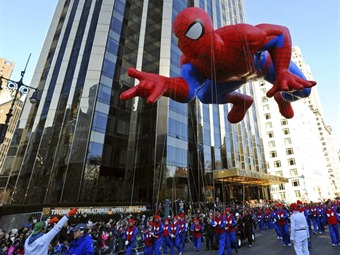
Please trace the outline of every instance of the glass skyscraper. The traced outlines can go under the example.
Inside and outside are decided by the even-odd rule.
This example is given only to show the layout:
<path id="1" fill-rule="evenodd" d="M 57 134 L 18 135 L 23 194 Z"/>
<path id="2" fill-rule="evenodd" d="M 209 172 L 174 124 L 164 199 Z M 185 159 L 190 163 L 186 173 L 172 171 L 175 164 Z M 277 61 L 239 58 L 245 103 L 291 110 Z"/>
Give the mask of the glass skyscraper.
<path id="1" fill-rule="evenodd" d="M 188 104 L 182 104 L 164 97 L 152 105 L 146 104 L 144 99 L 138 98 L 128 101 L 122 101 L 118 98 L 122 92 L 135 85 L 136 81 L 127 75 L 127 68 L 134 67 L 140 70 L 172 77 L 179 75 L 180 69 L 179 61 L 181 53 L 173 40 L 171 28 L 175 16 L 184 8 L 195 6 L 205 9 L 212 18 L 215 28 L 244 21 L 243 4 L 241 0 L 59 0 L 32 82 L 40 89 L 40 102 L 24 111 L 17 130 L 21 135 L 20 142 L 12 144 L 5 164 L 10 175 L 3 198 L 5 204 L 95 203 L 127 203 L 143 202 L 152 204 L 165 199 L 185 199 L 195 201 L 209 201 L 218 197 L 223 200 L 245 198 L 268 198 L 266 167 L 254 109 L 250 109 L 243 121 L 237 124 L 229 124 L 226 118 L 230 105 L 205 105 L 195 100 Z M 254 95 L 250 84 L 241 87 L 240 92 Z M 254 178 L 248 173 L 258 173 L 266 178 Z M 228 175 L 241 170 L 249 174 Z"/>

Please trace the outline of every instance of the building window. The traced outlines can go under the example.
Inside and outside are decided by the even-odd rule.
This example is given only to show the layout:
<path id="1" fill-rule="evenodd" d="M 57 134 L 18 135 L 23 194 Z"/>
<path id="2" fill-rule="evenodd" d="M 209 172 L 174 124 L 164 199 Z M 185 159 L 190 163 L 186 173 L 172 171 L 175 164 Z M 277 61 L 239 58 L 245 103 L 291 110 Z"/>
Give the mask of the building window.
<path id="1" fill-rule="evenodd" d="M 291 145 L 292 144 L 291 139 L 292 138 L 285 138 L 284 141 L 285 145 Z"/>
<path id="2" fill-rule="evenodd" d="M 267 120 L 271 119 L 271 117 L 270 113 L 266 113 L 265 116 L 266 121 Z"/>
<path id="3" fill-rule="evenodd" d="M 273 138 L 274 136 L 273 132 L 271 131 L 269 132 L 267 132 L 267 134 L 269 138 Z"/>
<path id="4" fill-rule="evenodd" d="M 288 124 L 287 120 L 286 119 L 282 119 L 284 120 L 281 120 L 281 125 L 283 126 Z"/>
<path id="5" fill-rule="evenodd" d="M 284 135 L 288 135 L 290 133 L 288 128 L 284 128 L 286 129 L 283 129 L 283 133 Z"/>
<path id="6" fill-rule="evenodd" d="M 295 196 L 298 198 L 302 197 L 301 196 L 301 194 L 300 190 L 296 190 L 295 192 Z"/>
<path id="7" fill-rule="evenodd" d="M 298 174 L 298 173 L 297 169 L 290 169 L 290 176 L 297 176 Z"/>
<path id="8" fill-rule="evenodd" d="M 275 151 L 270 151 L 270 157 L 273 158 L 277 157 L 277 152 Z"/>
<path id="9" fill-rule="evenodd" d="M 263 110 L 265 111 L 269 111 L 269 106 L 270 105 L 266 104 L 264 105 L 263 106 Z"/>
<path id="10" fill-rule="evenodd" d="M 271 122 L 267 122 L 266 125 L 267 130 L 268 129 L 272 128 L 272 123 Z"/>
<path id="11" fill-rule="evenodd" d="M 286 150 L 286 154 L 289 155 L 295 154 L 294 153 L 293 148 L 287 148 Z"/>
<path id="12" fill-rule="evenodd" d="M 288 160 L 288 164 L 291 165 L 295 165 L 295 159 L 293 158 L 289 159 Z"/>
<path id="13" fill-rule="evenodd" d="M 300 186 L 299 181 L 300 180 L 292 180 L 292 185 L 293 187 L 297 187 Z"/>
<path id="14" fill-rule="evenodd" d="M 277 160 L 278 161 L 274 161 L 274 167 L 279 168 L 277 167 L 281 167 L 281 161 Z"/>
<path id="15" fill-rule="evenodd" d="M 275 174 L 276 176 L 280 176 L 283 177 L 283 172 L 281 171 L 276 171 Z"/>
<path id="16" fill-rule="evenodd" d="M 282 184 L 279 185 L 279 190 L 285 190 L 285 186 Z"/>
<path id="17" fill-rule="evenodd" d="M 271 148 L 275 147 L 275 141 L 270 141 L 268 142 L 269 148 Z"/>
<path id="18" fill-rule="evenodd" d="M 263 103 L 268 102 L 268 98 L 269 97 L 265 96 L 263 98 L 262 96 L 262 101 Z"/>

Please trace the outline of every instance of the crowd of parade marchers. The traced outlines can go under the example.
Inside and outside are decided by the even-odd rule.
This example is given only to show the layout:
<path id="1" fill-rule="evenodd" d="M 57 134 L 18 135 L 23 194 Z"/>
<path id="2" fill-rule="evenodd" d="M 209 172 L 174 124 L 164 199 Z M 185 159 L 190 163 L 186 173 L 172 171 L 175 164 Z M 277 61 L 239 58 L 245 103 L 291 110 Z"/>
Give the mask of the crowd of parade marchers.
<path id="1" fill-rule="evenodd" d="M 250 249 L 254 243 L 254 230 L 263 232 L 273 229 L 277 239 L 281 241 L 283 246 L 291 246 L 289 227 L 293 204 L 305 217 L 308 224 L 309 235 L 321 235 L 325 230 L 329 232 L 332 247 L 340 245 L 339 227 L 340 217 L 340 200 L 330 200 L 315 203 L 311 201 L 307 203 L 299 201 L 290 205 L 279 201 L 258 201 L 254 200 L 243 203 L 234 202 L 226 205 L 218 202 L 211 203 L 199 202 L 194 203 L 178 200 L 166 207 L 164 203 L 157 204 L 154 211 L 131 214 L 117 214 L 106 220 L 101 220 L 101 215 L 89 215 L 78 213 L 66 223 L 52 241 L 49 248 L 49 254 L 68 254 L 69 246 L 73 239 L 72 228 L 79 223 L 86 223 L 86 234 L 92 238 L 94 250 L 94 254 L 182 254 L 186 251 L 196 251 L 213 249 L 218 250 L 218 254 L 231 254 L 240 248 L 239 240 L 243 241 Z M 27 224 L 11 230 L 0 229 L 0 254 L 25 254 L 24 247 L 25 240 L 30 236 L 36 223 L 36 219 L 28 219 Z M 47 226 L 46 233 L 54 226 L 52 224 Z M 312 245 L 310 237 L 308 244 L 310 249 Z"/>

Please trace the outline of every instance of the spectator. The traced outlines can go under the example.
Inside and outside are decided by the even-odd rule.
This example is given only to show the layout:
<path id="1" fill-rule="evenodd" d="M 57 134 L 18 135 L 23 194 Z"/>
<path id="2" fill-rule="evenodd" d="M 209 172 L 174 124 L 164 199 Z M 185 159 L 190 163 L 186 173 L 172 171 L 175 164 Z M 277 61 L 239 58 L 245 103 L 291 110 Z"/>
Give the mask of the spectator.
<path id="1" fill-rule="evenodd" d="M 92 237 L 91 236 L 87 234 L 86 229 L 87 228 L 86 224 L 82 223 L 81 223 L 72 229 L 72 231 L 74 236 L 74 240 L 69 244 L 69 255 L 94 255 L 94 250 Z"/>
<path id="2" fill-rule="evenodd" d="M 249 209 L 245 211 L 247 212 L 246 213 L 243 219 L 244 225 L 245 235 L 248 240 L 249 249 L 250 248 L 251 248 L 253 244 L 253 240 L 252 236 L 253 232 L 253 229 L 256 224 L 256 223 L 253 217 L 252 211 Z"/>
<path id="3" fill-rule="evenodd" d="M 8 255 L 8 246 L 6 242 L 4 241 L 2 241 L 0 245 L 0 255 Z"/>
<path id="4" fill-rule="evenodd" d="M 58 234 L 62 227 L 68 220 L 69 216 L 76 214 L 77 210 L 78 209 L 71 209 L 68 213 L 68 214 L 62 217 L 60 221 L 55 217 L 48 221 L 49 224 L 55 223 L 55 222 L 59 221 L 48 233 L 44 233 L 45 229 L 47 225 L 46 222 L 39 222 L 35 224 L 34 229 L 34 230 L 30 236 L 26 239 L 25 244 L 25 254 L 28 255 L 46 255 L 48 254 L 48 250 L 50 243 L 54 237 Z"/>
<path id="5" fill-rule="evenodd" d="M 205 234 L 206 240 L 206 250 L 213 249 L 214 231 L 213 227 L 211 225 L 212 217 L 212 213 L 208 213 L 210 214 L 205 218 L 204 223 Z"/>

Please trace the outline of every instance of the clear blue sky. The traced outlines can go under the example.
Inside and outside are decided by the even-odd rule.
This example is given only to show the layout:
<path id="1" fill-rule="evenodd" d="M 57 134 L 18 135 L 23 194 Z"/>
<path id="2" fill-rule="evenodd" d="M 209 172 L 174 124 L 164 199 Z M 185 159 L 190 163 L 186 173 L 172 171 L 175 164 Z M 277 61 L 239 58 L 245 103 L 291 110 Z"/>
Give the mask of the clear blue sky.
<path id="1" fill-rule="evenodd" d="M 340 56 L 339 50 L 340 26 L 340 5 L 338 0 L 315 0 L 311 1 L 275 0 L 244 0 L 244 4 L 247 23 L 251 24 L 268 23 L 284 25 L 289 28 L 292 36 L 293 45 L 300 46 L 304 59 L 311 67 L 314 78 L 318 83 L 318 88 L 324 112 L 326 123 L 332 125 L 336 149 L 340 149 Z M 0 2 L 0 56 L 16 62 L 15 70 L 11 78 L 15 80 L 20 80 L 20 71 L 24 69 L 28 56 L 32 54 L 23 82 L 36 88 L 36 84 L 30 84 L 33 74 L 56 4 L 58 0 L 9 0 Z"/>

